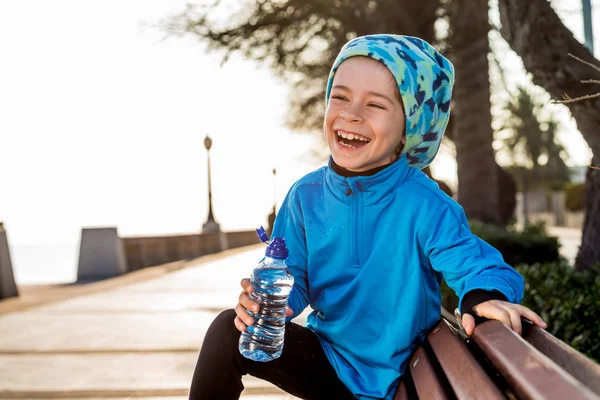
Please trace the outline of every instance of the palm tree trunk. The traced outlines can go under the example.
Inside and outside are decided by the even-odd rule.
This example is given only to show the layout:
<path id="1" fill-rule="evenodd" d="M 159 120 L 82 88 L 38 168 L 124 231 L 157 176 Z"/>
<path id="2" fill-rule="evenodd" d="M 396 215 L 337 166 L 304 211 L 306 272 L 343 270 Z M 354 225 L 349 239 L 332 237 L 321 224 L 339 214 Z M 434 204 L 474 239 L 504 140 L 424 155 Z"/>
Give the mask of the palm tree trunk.
<path id="1" fill-rule="evenodd" d="M 499 7 L 502 25 L 502 36 L 507 40 L 511 47 L 522 59 L 526 70 L 532 74 L 533 83 L 546 89 L 553 99 L 562 99 L 563 94 L 568 94 L 572 99 L 595 92 L 595 87 L 580 81 L 597 77 L 598 73 L 588 66 L 575 60 L 568 55 L 570 53 L 585 61 L 596 65 L 600 64 L 585 47 L 574 38 L 572 33 L 565 27 L 547 0 L 499 0 Z M 585 192 L 586 198 L 582 242 L 576 260 L 576 268 L 580 270 L 587 269 L 600 262 L 600 171 L 592 169 L 586 175 Z M 600 162 L 600 98 L 567 103 L 581 133 L 594 154 L 593 165 L 599 166 Z"/>
<path id="2" fill-rule="evenodd" d="M 457 151 L 458 201 L 463 206 L 468 218 L 501 225 L 501 219 L 498 210 L 499 201 L 498 174 L 494 151 L 492 146 L 493 134 L 491 123 L 491 113 L 488 54 L 490 50 L 488 36 L 490 28 L 488 20 L 488 2 L 479 0 L 451 0 L 448 6 L 451 29 L 450 43 L 451 47 L 450 57 L 455 67 L 455 81 L 452 112 L 453 126 L 453 137 Z"/>
<path id="3" fill-rule="evenodd" d="M 589 168 L 585 184 L 585 214 L 581 246 L 578 252 L 575 263 L 576 269 L 581 270 L 589 268 L 596 264 L 600 264 L 600 171 Z M 593 161 L 597 162 L 593 165 L 598 165 L 597 161 L 599 157 L 594 157 Z M 596 152 L 593 154 L 600 154 Z"/>

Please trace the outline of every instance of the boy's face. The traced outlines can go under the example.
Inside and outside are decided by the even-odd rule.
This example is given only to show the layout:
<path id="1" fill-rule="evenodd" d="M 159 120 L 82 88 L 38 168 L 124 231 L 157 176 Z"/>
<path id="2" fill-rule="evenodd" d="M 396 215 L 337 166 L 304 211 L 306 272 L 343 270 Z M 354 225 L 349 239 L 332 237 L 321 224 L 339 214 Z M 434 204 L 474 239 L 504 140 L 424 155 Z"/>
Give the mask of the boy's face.
<path id="1" fill-rule="evenodd" d="M 340 65 L 334 77 L 329 101 L 324 120 L 324 134 L 335 163 L 351 171 L 359 172 L 364 171 L 393 162 L 397 155 L 396 150 L 402 141 L 405 125 L 405 117 L 402 104 L 397 97 L 397 87 L 392 73 L 381 63 L 370 58 L 356 56 L 343 61 Z"/>

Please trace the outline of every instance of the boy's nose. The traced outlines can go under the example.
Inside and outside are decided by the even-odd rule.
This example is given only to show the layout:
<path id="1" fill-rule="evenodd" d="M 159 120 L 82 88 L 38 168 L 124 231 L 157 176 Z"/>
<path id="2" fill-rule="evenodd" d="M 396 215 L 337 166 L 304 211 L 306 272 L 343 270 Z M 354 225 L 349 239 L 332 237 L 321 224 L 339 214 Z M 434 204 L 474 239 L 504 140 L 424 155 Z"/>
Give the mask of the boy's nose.
<path id="1" fill-rule="evenodd" d="M 356 112 L 350 108 L 349 108 L 340 113 L 340 116 L 344 121 L 349 122 L 359 122 L 362 118 L 358 112 Z"/>

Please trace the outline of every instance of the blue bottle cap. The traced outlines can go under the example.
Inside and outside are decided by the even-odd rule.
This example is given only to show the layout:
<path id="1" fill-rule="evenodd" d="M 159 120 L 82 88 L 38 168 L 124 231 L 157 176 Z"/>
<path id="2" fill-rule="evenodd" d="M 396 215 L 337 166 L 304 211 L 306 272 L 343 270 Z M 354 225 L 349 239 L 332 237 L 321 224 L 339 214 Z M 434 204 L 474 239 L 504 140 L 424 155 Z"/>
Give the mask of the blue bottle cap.
<path id="1" fill-rule="evenodd" d="M 269 244 L 269 239 L 268 235 L 262 225 L 260 228 L 256 229 L 256 231 L 258 235 L 261 242 Z"/>
<path id="2" fill-rule="evenodd" d="M 265 255 L 272 258 L 281 259 L 286 259 L 288 256 L 288 250 L 285 243 L 285 238 L 274 237 L 271 241 L 266 250 Z"/>

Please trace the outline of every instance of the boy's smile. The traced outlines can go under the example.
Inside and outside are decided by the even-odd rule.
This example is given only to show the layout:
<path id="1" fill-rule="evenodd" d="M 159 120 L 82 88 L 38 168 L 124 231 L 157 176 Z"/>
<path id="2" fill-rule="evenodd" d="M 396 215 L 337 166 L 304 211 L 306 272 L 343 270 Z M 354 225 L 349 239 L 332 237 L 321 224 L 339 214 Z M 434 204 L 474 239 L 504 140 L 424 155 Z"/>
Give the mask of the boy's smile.
<path id="1" fill-rule="evenodd" d="M 341 145 L 345 147 L 356 149 L 356 148 L 360 148 L 370 142 L 371 140 L 355 132 L 344 130 L 339 129 L 334 131 L 337 136 L 337 142 Z"/>
<path id="2" fill-rule="evenodd" d="M 334 161 L 339 165 L 349 170 L 359 172 L 394 162 L 397 156 L 396 151 L 401 144 L 404 131 L 405 119 L 395 80 L 392 74 L 383 64 L 370 58 L 357 56 L 343 61 L 335 74 L 324 122 L 324 133 Z"/>

